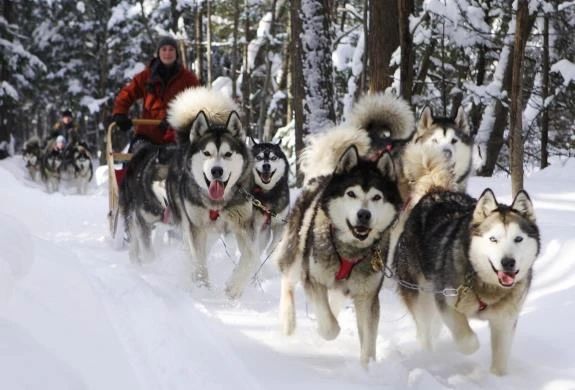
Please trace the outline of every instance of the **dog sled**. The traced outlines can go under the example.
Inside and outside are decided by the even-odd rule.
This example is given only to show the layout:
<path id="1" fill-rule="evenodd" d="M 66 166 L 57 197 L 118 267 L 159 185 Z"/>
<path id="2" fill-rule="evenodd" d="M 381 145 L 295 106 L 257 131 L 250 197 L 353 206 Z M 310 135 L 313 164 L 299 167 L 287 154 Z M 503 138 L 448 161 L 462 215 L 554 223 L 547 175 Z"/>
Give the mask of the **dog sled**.
<path id="1" fill-rule="evenodd" d="M 106 154 L 108 170 L 108 183 L 109 189 L 108 193 L 109 201 L 109 208 L 108 219 L 110 232 L 113 239 L 117 238 L 120 209 L 119 211 L 119 186 L 127 169 L 125 165 L 132 157 L 132 153 L 120 152 L 114 151 L 113 142 L 113 134 L 118 128 L 114 121 L 108 127 L 106 138 Z M 160 120 L 146 119 L 132 119 L 133 126 L 142 125 L 158 125 L 162 122 Z M 123 165 L 117 168 L 118 163 Z"/>

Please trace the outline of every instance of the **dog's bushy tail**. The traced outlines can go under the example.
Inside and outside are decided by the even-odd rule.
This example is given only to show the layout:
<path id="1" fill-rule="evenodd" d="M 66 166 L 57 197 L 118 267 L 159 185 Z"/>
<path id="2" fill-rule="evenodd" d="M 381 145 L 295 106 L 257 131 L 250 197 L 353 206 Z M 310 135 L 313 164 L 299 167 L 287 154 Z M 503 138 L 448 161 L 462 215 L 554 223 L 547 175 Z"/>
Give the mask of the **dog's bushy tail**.
<path id="1" fill-rule="evenodd" d="M 404 175 L 410 186 L 410 197 L 409 201 L 411 205 L 415 205 L 423 196 L 432 191 L 457 191 L 458 187 L 454 171 L 448 160 L 444 156 L 442 151 L 435 147 L 416 143 L 411 143 L 406 146 L 402 158 Z"/>

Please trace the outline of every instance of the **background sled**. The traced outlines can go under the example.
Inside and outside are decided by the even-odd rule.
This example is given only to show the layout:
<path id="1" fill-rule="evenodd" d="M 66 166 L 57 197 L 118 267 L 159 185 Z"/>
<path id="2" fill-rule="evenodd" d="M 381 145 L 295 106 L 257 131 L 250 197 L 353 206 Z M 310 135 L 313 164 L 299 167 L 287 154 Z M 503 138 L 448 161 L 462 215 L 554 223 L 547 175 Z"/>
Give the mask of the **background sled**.
<path id="1" fill-rule="evenodd" d="M 108 169 L 109 203 L 109 211 L 108 215 L 109 227 L 112 238 L 116 241 L 118 231 L 119 213 L 119 185 L 125 173 L 126 169 L 125 165 L 118 169 L 115 166 L 115 164 L 126 163 L 131 159 L 132 154 L 123 152 L 115 152 L 112 144 L 113 134 L 118 128 L 114 121 L 109 125 L 106 137 L 106 152 Z M 142 125 L 158 125 L 162 122 L 160 120 L 146 119 L 132 119 L 133 126 Z M 122 238 L 122 234 L 118 235 Z"/>

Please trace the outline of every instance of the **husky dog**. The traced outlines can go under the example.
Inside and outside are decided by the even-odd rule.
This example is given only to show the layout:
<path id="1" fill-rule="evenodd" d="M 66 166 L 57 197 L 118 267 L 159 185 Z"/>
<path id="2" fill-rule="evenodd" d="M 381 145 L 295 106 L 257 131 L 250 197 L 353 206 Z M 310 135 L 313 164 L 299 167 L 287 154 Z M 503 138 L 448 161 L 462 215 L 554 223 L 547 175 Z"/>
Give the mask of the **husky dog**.
<path id="1" fill-rule="evenodd" d="M 260 254 L 264 251 L 271 238 L 270 250 L 275 247 L 281 236 L 289 210 L 289 197 L 288 174 L 289 164 L 287 158 L 281 148 L 280 143 L 257 143 L 254 139 L 250 138 L 252 145 L 251 149 L 255 160 L 253 168 L 254 183 L 251 192 L 255 199 L 261 203 L 261 207 L 255 209 L 255 226 L 260 232 Z"/>
<path id="2" fill-rule="evenodd" d="M 88 185 L 93 176 L 93 172 L 92 157 L 90 151 L 85 143 L 76 143 L 67 147 L 64 152 L 64 159 L 61 169 L 62 175 L 66 177 L 71 184 L 75 184 L 78 194 L 86 194 Z"/>
<path id="3" fill-rule="evenodd" d="M 360 359 L 364 365 L 376 357 L 376 341 L 379 318 L 379 303 L 378 294 L 383 277 L 379 267 L 388 250 L 390 228 L 396 219 L 401 202 L 395 179 L 393 163 L 389 154 L 385 153 L 374 161 L 361 159 L 356 146 L 351 146 L 342 156 L 333 174 L 318 179 L 316 184 L 304 189 L 297 202 L 281 241 L 274 255 L 282 273 L 280 310 L 283 332 L 291 335 L 295 328 L 294 287 L 299 279 L 303 283 L 307 297 L 313 304 L 317 318 L 319 335 L 328 340 L 334 339 L 339 334 L 340 328 L 328 299 L 328 291 L 337 291 L 351 298 L 355 306 L 361 350 Z"/>
<path id="4" fill-rule="evenodd" d="M 533 206 L 526 192 L 520 190 L 510 206 L 499 204 L 491 190 L 487 188 L 477 201 L 461 192 L 435 190 L 424 196 L 411 211 L 395 252 L 394 264 L 397 274 L 400 295 L 412 314 L 417 328 L 418 339 L 425 348 L 431 349 L 434 330 L 434 321 L 437 311 L 452 334 L 458 348 L 462 353 L 471 354 L 479 348 L 477 337 L 469 325 L 468 318 L 477 318 L 490 321 L 492 357 L 491 370 L 494 374 L 503 375 L 507 370 L 507 364 L 517 320 L 532 280 L 532 266 L 540 250 L 539 232 L 535 220 Z"/>
<path id="5" fill-rule="evenodd" d="M 176 146 L 161 146 L 144 143 L 132 157 L 128 163 L 125 176 L 120 185 L 119 192 L 119 201 L 120 211 L 124 219 L 129 245 L 129 258 L 134 263 L 150 262 L 153 258 L 154 252 L 151 243 L 151 235 L 158 223 L 169 223 L 169 212 L 167 205 L 166 182 L 169 164 L 176 151 Z"/>
<path id="6" fill-rule="evenodd" d="M 40 139 L 37 137 L 32 137 L 24 144 L 23 151 L 23 158 L 26 163 L 26 167 L 30 176 L 33 181 L 40 181 L 41 164 L 42 148 Z"/>
<path id="7" fill-rule="evenodd" d="M 58 191 L 60 183 L 60 170 L 63 160 L 63 155 L 61 150 L 55 149 L 51 143 L 49 143 L 42 156 L 41 161 L 41 177 L 43 182 L 45 183 L 47 192 L 50 193 Z"/>
<path id="8" fill-rule="evenodd" d="M 337 164 L 340 157 L 349 146 L 355 145 L 361 157 L 376 159 L 384 152 L 389 152 L 395 161 L 400 158 L 402 148 L 411 138 L 415 129 L 415 122 L 413 113 L 408 103 L 402 99 L 389 94 L 378 93 L 363 96 L 353 107 L 348 121 L 340 126 L 330 129 L 323 133 L 310 137 L 310 143 L 304 150 L 301 157 L 301 168 L 305 176 L 304 182 L 307 183 L 314 178 L 331 174 Z"/>
<path id="9" fill-rule="evenodd" d="M 459 191 L 466 191 L 467 181 L 471 173 L 472 163 L 473 138 L 470 132 L 465 113 L 461 106 L 454 117 L 435 117 L 430 107 L 426 107 L 421 114 L 416 133 L 414 138 L 414 142 L 433 146 L 442 151 L 446 159 L 451 162 L 455 176 Z"/>
<path id="10" fill-rule="evenodd" d="M 249 191 L 253 186 L 253 157 L 245 142 L 246 134 L 241 124 L 236 104 L 228 97 L 218 92 L 205 88 L 193 88 L 180 93 L 171 103 L 168 110 L 168 120 L 177 130 L 179 148 L 173 162 L 170 167 L 166 184 L 169 202 L 175 221 L 182 226 L 184 239 L 188 244 L 194 267 L 193 277 L 199 284 L 209 285 L 207 259 L 209 248 L 207 244 L 208 233 L 224 234 L 229 232 L 235 235 L 241 255 L 225 290 L 229 297 L 236 298 L 241 295 L 258 261 L 256 230 L 253 224 L 253 211 Z"/>

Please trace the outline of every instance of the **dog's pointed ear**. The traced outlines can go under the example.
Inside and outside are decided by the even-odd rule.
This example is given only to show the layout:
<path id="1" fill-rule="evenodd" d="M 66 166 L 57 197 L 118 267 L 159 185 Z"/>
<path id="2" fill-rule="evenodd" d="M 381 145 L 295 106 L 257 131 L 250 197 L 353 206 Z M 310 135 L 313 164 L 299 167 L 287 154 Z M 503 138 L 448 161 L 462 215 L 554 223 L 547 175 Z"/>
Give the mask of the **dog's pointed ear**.
<path id="1" fill-rule="evenodd" d="M 454 122 L 456 126 L 466 134 L 470 135 L 470 131 L 468 123 L 466 114 L 462 106 L 461 105 L 458 109 L 458 110 L 454 119 Z"/>
<path id="2" fill-rule="evenodd" d="M 275 144 L 277 146 L 281 146 L 282 142 L 282 139 L 281 138 L 279 139 L 278 140 Z"/>
<path id="3" fill-rule="evenodd" d="M 344 152 L 339 161 L 336 167 L 335 172 L 337 174 L 348 172 L 358 164 L 359 158 L 358 151 L 355 145 L 352 145 Z"/>
<path id="4" fill-rule="evenodd" d="M 483 192 L 479 198 L 476 205 L 473 215 L 473 220 L 478 222 L 482 221 L 489 215 L 498 208 L 498 204 L 496 199 L 491 189 L 487 188 Z"/>
<path id="5" fill-rule="evenodd" d="M 429 129 L 433 123 L 433 115 L 432 110 L 430 106 L 426 106 L 422 112 L 420 116 L 418 128 L 421 129 Z"/>
<path id="6" fill-rule="evenodd" d="M 524 190 L 520 190 L 517 194 L 514 199 L 511 206 L 512 209 L 515 210 L 524 216 L 530 221 L 534 223 L 535 221 L 535 215 L 533 205 L 528 194 Z"/>
<path id="7" fill-rule="evenodd" d="M 226 126 L 227 131 L 231 133 L 234 137 L 237 137 L 241 139 L 245 139 L 246 138 L 246 134 L 244 130 L 243 129 L 241 121 L 239 116 L 237 112 L 233 111 L 229 115 Z"/>
<path id="8" fill-rule="evenodd" d="M 395 169 L 393 161 L 390 154 L 388 153 L 383 153 L 379 158 L 377 162 L 377 167 L 384 176 L 388 177 L 393 180 L 395 179 Z"/>
<path id="9" fill-rule="evenodd" d="M 189 136 L 190 142 L 194 142 L 194 140 L 202 136 L 206 133 L 209 128 L 208 120 L 206 115 L 203 111 L 199 111 L 192 123 Z"/>

